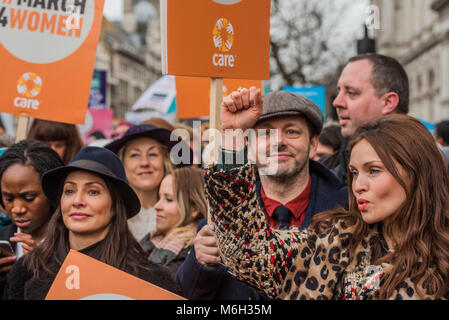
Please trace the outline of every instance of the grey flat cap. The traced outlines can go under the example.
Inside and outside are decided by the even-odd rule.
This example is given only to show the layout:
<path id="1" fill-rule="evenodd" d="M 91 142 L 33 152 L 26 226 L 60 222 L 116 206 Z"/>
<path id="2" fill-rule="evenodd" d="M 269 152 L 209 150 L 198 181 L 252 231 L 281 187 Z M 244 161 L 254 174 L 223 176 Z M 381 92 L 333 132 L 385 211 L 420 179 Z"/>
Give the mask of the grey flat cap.
<path id="1" fill-rule="evenodd" d="M 274 91 L 263 96 L 263 113 L 258 122 L 281 116 L 296 115 L 300 115 L 306 117 L 310 122 L 318 135 L 321 132 L 323 125 L 324 118 L 321 110 L 314 102 L 307 98 L 291 92 L 283 91 Z"/>

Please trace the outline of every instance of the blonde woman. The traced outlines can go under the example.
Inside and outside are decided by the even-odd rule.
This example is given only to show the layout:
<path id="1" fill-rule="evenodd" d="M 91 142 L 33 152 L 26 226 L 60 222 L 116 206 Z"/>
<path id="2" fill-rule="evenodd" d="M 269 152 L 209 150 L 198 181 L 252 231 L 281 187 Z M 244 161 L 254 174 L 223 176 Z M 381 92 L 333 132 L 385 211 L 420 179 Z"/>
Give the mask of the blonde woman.
<path id="1" fill-rule="evenodd" d="M 170 159 L 170 151 L 179 141 L 175 139 L 171 140 L 171 131 L 150 125 L 137 125 L 127 130 L 121 138 L 105 146 L 105 147 L 118 155 L 124 166 L 128 182 L 138 196 L 141 206 L 141 211 L 134 217 L 128 220 L 128 224 L 131 231 L 135 238 L 139 241 L 148 233 L 154 230 L 156 223 L 156 213 L 154 206 L 158 200 L 158 192 L 159 186 L 164 176 L 170 173 L 174 167 Z"/>
<path id="2" fill-rule="evenodd" d="M 156 211 L 156 228 L 154 232 L 147 234 L 141 242 L 141 244 L 149 253 L 149 261 L 161 264 L 167 266 L 174 280 L 178 268 L 185 259 L 192 246 L 198 224 L 207 214 L 207 205 L 204 192 L 203 175 L 201 169 L 190 167 L 177 169 L 163 179 L 160 186 L 159 195 L 159 200 L 154 207 Z"/>

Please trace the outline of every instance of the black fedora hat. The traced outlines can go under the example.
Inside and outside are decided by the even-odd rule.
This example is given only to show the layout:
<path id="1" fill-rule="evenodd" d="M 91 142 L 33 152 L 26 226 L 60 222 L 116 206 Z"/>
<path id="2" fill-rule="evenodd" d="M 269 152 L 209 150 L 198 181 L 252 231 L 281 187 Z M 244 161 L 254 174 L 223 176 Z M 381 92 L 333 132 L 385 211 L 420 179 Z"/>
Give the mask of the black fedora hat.
<path id="1" fill-rule="evenodd" d="M 140 211 L 141 207 L 139 199 L 134 191 L 129 185 L 127 181 L 125 171 L 121 161 L 112 151 L 99 147 L 84 147 L 77 153 L 67 166 L 59 167 L 45 172 L 42 176 L 41 182 L 43 191 L 45 195 L 51 203 L 57 207 L 60 201 L 59 196 L 61 185 L 64 181 L 67 175 L 71 172 L 79 170 L 84 170 L 96 174 L 113 181 L 114 185 L 118 187 L 123 198 L 127 211 L 127 215 L 128 219 L 136 215 Z"/>
<path id="2" fill-rule="evenodd" d="M 179 153 L 180 151 L 184 150 L 188 150 L 189 154 L 188 157 L 188 161 L 182 161 L 178 164 L 172 160 L 176 165 L 177 167 L 188 166 L 193 164 L 193 152 L 188 144 L 180 138 L 173 134 L 170 130 L 163 128 L 159 128 L 152 125 L 143 124 L 131 127 L 126 131 L 122 137 L 104 146 L 106 148 L 117 154 L 123 146 L 132 140 L 139 138 L 144 137 L 150 138 L 155 140 L 169 149 L 169 151 L 172 151 L 172 148 L 179 144 L 180 148 L 178 149 L 178 156 L 185 156 Z"/>

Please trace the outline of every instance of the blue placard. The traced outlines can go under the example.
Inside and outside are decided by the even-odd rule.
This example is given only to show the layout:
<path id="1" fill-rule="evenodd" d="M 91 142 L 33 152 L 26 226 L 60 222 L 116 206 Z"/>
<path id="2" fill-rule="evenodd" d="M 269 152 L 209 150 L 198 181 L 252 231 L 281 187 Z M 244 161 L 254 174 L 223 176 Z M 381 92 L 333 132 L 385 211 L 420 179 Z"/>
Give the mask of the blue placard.
<path id="1" fill-rule="evenodd" d="M 107 76 L 106 71 L 100 70 L 94 70 L 94 72 L 92 80 L 88 107 L 94 109 L 103 109 L 107 108 L 106 101 L 107 80 Z"/>
<path id="2" fill-rule="evenodd" d="M 428 130 L 433 134 L 434 131 L 436 126 L 435 124 L 427 121 L 425 121 L 419 118 L 417 118 L 421 123 L 425 125 Z"/>
<path id="3" fill-rule="evenodd" d="M 295 87 L 287 86 L 282 89 L 282 90 L 292 92 L 305 97 L 311 100 L 320 107 L 324 116 L 324 121 L 326 121 L 325 117 L 326 115 L 326 96 L 325 87 L 323 86 L 313 86 Z"/>

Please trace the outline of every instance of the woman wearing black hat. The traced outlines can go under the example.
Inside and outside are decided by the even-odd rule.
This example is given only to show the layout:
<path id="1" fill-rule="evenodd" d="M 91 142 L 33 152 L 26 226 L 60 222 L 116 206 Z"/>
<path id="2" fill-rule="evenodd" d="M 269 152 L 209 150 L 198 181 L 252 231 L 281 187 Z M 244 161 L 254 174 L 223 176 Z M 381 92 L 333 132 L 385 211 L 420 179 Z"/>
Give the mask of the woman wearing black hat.
<path id="1" fill-rule="evenodd" d="M 73 249 L 170 291 L 179 293 L 177 286 L 170 278 L 170 274 L 159 266 L 147 261 L 146 254 L 130 232 L 126 222 L 140 211 L 140 205 L 137 196 L 127 182 L 124 169 L 118 157 L 108 150 L 96 147 L 84 147 L 68 165 L 45 172 L 42 178 L 42 188 L 46 196 L 57 208 L 49 224 L 49 234 L 36 249 L 16 263 L 8 276 L 3 299 L 44 299 L 69 250 Z"/>
<path id="2" fill-rule="evenodd" d="M 143 124 L 129 128 L 121 138 L 105 146 L 108 149 L 117 154 L 122 161 L 124 166 L 129 184 L 135 191 L 141 204 L 141 210 L 136 216 L 128 220 L 129 228 L 139 242 L 143 237 L 154 230 L 156 226 L 156 213 L 154 206 L 158 200 L 158 189 L 163 178 L 172 171 L 173 165 L 170 155 L 171 150 L 181 141 L 177 138 L 171 139 L 171 131 L 164 128 L 159 128 L 152 125 L 147 125 Z M 175 160 L 185 160 L 183 164 L 191 165 L 193 161 L 193 155 L 187 143 L 184 143 L 184 147 L 179 150 L 187 150 L 189 154 L 183 154 L 180 156 L 187 156 L 187 159 L 172 159 Z"/>

